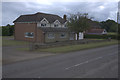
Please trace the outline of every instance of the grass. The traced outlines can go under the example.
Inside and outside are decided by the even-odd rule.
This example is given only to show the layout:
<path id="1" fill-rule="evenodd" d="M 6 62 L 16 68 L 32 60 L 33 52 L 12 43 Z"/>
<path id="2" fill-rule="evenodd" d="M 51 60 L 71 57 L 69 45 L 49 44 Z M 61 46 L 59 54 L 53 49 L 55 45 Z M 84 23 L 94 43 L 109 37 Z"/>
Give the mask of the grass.
<path id="1" fill-rule="evenodd" d="M 31 50 L 27 47 L 25 48 L 17 48 L 17 50 L 23 51 L 27 51 Z"/>
<path id="2" fill-rule="evenodd" d="M 106 34 L 111 35 L 117 35 L 117 33 L 115 32 L 109 32 Z"/>
<path id="3" fill-rule="evenodd" d="M 30 42 L 23 41 L 19 41 L 13 40 L 13 36 L 3 36 L 2 39 L 2 46 L 11 46 L 22 45 L 26 45 Z M 12 39 L 12 40 L 11 41 L 11 39 Z"/>
<path id="4" fill-rule="evenodd" d="M 116 44 L 118 44 L 118 41 L 114 40 L 106 42 L 93 43 L 85 44 L 74 45 L 68 46 L 57 47 L 44 49 L 38 49 L 37 51 L 47 52 L 56 53 L 62 53 L 74 51 L 79 51 L 80 50 L 93 48 L 105 46 Z"/>
<path id="5" fill-rule="evenodd" d="M 106 42 L 92 43 L 86 44 L 72 45 L 67 46 L 55 47 L 50 48 L 40 49 L 34 50 L 36 51 L 45 52 L 58 53 L 62 53 L 74 51 L 79 51 L 80 50 L 93 48 L 105 46 L 110 45 L 116 44 L 119 42 L 117 40 L 113 40 L 111 41 Z M 12 39 L 12 40 L 10 39 L 14 37 L 12 36 L 8 36 L 6 37 L 7 36 L 3 37 L 2 42 L 2 46 L 9 46 L 24 45 L 28 45 L 29 42 L 23 41 L 17 41 Z M 19 50 L 26 51 L 30 50 L 29 49 L 28 47 L 24 48 L 19 48 Z"/>
<path id="6" fill-rule="evenodd" d="M 92 38 L 94 39 L 90 38 L 90 39 L 88 37 L 88 40 L 104 40 L 106 39 L 96 39 Z"/>

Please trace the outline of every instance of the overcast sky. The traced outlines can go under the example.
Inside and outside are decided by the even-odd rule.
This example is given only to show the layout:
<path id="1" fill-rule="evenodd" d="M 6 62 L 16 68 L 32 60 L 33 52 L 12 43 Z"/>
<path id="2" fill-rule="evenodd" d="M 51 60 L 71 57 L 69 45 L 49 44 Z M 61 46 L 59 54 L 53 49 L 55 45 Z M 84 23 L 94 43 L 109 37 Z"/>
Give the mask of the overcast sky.
<path id="1" fill-rule="evenodd" d="M 13 21 L 21 15 L 28 14 L 33 14 L 39 12 L 54 14 L 58 15 L 62 17 L 63 17 L 64 14 L 74 13 L 78 12 L 82 13 L 86 13 L 90 14 L 88 15 L 95 18 L 93 19 L 99 21 L 104 21 L 108 19 L 111 19 L 117 21 L 117 17 L 118 5 L 117 1 L 115 2 L 86 2 L 73 1 L 67 2 L 69 1 L 62 1 L 64 0 L 57 2 L 59 1 L 48 1 L 44 0 L 44 2 L 38 1 L 38 0 L 34 2 L 2 2 L 2 25 L 13 24 Z"/>

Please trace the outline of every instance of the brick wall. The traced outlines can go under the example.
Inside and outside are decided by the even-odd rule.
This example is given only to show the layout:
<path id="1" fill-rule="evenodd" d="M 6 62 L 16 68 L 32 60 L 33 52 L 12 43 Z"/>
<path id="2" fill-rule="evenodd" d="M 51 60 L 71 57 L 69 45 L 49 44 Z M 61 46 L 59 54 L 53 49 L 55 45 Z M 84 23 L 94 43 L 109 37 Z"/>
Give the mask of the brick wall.
<path id="1" fill-rule="evenodd" d="M 41 30 L 37 29 L 37 23 L 15 23 L 15 40 L 21 40 L 26 41 L 30 41 L 35 42 L 33 41 L 42 42 L 40 43 L 44 42 L 44 38 L 43 33 Z M 34 38 L 29 38 L 25 37 L 25 32 L 33 32 L 34 34 Z M 37 33 L 37 34 L 36 35 L 36 33 Z M 37 37 L 36 38 L 36 36 L 37 36 Z"/>

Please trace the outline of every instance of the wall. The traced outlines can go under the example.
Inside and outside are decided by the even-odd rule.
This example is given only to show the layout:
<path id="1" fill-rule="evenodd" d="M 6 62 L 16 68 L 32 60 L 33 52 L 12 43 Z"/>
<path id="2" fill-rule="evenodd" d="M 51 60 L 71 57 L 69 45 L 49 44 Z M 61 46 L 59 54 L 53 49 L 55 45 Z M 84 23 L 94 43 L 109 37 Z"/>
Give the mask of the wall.
<path id="1" fill-rule="evenodd" d="M 67 33 L 63 32 L 64 33 L 66 34 L 66 37 L 64 38 L 60 38 L 60 36 L 62 32 L 61 32 L 49 32 L 45 34 L 45 42 L 52 42 L 61 41 L 65 41 L 69 40 L 69 33 L 65 32 Z M 49 39 L 48 36 L 49 33 L 54 33 L 54 38 L 53 39 Z"/>
<path id="2" fill-rule="evenodd" d="M 15 40 L 22 40 L 35 42 L 44 43 L 44 35 L 42 30 L 38 29 L 37 28 L 37 23 L 15 23 L 15 33 L 14 37 L 15 35 Z M 25 32 L 34 32 L 34 38 L 31 38 L 25 37 Z M 36 36 L 37 36 L 37 37 L 36 38 Z"/>
<path id="3" fill-rule="evenodd" d="M 37 35 L 36 41 L 40 43 L 44 43 L 45 41 L 44 32 L 42 30 L 38 29 L 37 28 L 37 33 L 36 37 Z"/>
<path id="4" fill-rule="evenodd" d="M 47 23 L 49 24 L 46 24 L 46 27 L 54 27 L 54 26 L 53 22 L 52 24 Z M 65 24 L 59 24 L 58 28 L 59 26 L 59 28 L 62 27 L 63 29 L 64 25 Z M 39 23 L 41 22 L 37 23 L 37 27 L 41 27 L 41 23 Z"/>

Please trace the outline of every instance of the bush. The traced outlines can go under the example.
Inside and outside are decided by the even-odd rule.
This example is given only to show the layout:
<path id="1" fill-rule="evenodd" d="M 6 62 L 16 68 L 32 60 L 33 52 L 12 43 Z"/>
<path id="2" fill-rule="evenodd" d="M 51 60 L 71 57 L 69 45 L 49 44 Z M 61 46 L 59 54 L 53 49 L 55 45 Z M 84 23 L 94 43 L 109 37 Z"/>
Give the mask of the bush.
<path id="1" fill-rule="evenodd" d="M 109 39 L 107 38 L 115 39 L 120 39 L 119 36 L 120 38 L 120 35 L 94 35 L 90 34 L 86 34 L 85 33 L 84 38 L 88 38 L 99 39 Z"/>

